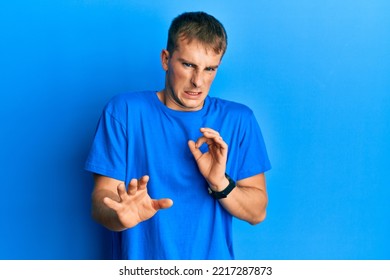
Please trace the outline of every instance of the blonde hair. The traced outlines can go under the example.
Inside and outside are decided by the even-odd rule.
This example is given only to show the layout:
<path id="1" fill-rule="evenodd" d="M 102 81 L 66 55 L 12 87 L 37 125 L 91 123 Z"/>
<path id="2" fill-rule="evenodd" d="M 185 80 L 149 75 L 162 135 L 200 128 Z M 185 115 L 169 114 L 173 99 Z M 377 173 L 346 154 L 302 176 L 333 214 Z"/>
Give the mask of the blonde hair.
<path id="1" fill-rule="evenodd" d="M 176 17 L 172 22 L 168 32 L 167 50 L 172 54 L 178 47 L 178 40 L 183 39 L 188 41 L 197 40 L 206 47 L 210 47 L 216 54 L 222 53 L 222 57 L 227 50 L 227 35 L 224 26 L 214 17 L 204 12 L 186 12 Z"/>

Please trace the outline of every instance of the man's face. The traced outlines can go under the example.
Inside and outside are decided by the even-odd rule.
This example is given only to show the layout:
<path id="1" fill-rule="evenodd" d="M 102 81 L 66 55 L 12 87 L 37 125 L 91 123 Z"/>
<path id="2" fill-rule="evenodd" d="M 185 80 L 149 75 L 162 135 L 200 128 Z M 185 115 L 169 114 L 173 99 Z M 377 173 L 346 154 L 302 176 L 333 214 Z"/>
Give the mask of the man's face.
<path id="1" fill-rule="evenodd" d="M 212 48 L 207 48 L 195 40 L 192 40 L 189 44 L 187 40 L 180 40 L 178 48 L 170 54 L 167 50 L 163 50 L 161 57 L 164 70 L 166 71 L 166 83 L 164 91 L 164 99 L 166 106 L 172 109 L 182 111 L 195 111 L 199 110 L 203 107 L 204 101 L 209 92 L 212 83 L 216 75 L 217 69 L 221 61 L 222 53 L 216 54 Z"/>

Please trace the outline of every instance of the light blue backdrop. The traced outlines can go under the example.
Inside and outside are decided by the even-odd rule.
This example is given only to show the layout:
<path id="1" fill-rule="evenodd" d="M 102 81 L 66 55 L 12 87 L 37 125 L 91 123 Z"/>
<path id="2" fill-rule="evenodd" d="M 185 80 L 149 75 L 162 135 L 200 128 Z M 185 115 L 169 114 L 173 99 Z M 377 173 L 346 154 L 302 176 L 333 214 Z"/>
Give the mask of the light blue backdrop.
<path id="1" fill-rule="evenodd" d="M 0 259 L 99 259 L 108 257 L 107 231 L 92 221 L 89 214 L 92 183 L 90 175 L 83 171 L 83 164 L 90 145 L 97 120 L 105 103 L 115 94 L 140 89 L 162 89 L 164 76 L 159 61 L 159 53 L 165 46 L 167 29 L 172 18 L 184 11 L 203 10 L 214 15 L 224 23 L 229 35 L 229 47 L 210 94 L 247 104 L 254 110 L 262 129 L 273 167 L 267 174 L 269 195 L 268 217 L 264 223 L 253 227 L 236 220 L 234 231 L 236 255 L 240 259 L 390 259 L 390 178 L 390 2 L 386 0 L 272 1 L 123 1 L 17 1 L 0 2 L 0 182 L 1 186 L 0 221 Z"/>

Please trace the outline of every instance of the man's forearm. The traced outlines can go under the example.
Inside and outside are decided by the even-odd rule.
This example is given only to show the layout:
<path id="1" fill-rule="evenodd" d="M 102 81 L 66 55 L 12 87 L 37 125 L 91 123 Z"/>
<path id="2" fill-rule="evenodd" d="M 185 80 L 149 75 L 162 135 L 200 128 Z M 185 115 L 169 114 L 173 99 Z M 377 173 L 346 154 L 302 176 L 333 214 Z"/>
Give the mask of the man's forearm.
<path id="1" fill-rule="evenodd" d="M 253 187 L 243 187 L 237 186 L 227 197 L 219 200 L 219 201 L 228 212 L 232 214 L 232 215 L 253 225 L 257 224 L 261 222 L 265 219 L 266 215 L 266 208 L 268 201 L 267 194 L 263 190 Z"/>
<path id="2" fill-rule="evenodd" d="M 104 204 L 103 200 L 106 196 L 116 201 L 120 201 L 118 195 L 112 192 L 104 190 L 94 191 L 92 195 L 92 217 L 98 222 L 107 228 L 113 231 L 121 231 L 125 229 L 119 220 L 117 215 L 115 211 L 109 208 Z"/>
<path id="3" fill-rule="evenodd" d="M 266 190 L 266 185 L 264 172 L 238 181 L 236 183 L 236 187 L 228 194 L 226 198 L 219 199 L 219 201 L 226 210 L 234 216 L 238 218 L 246 221 L 253 225 L 261 222 L 265 219 L 266 213 L 266 209 L 268 202 L 268 198 Z M 223 191 L 229 183 L 229 179 L 225 178 L 219 183 L 215 191 Z"/>

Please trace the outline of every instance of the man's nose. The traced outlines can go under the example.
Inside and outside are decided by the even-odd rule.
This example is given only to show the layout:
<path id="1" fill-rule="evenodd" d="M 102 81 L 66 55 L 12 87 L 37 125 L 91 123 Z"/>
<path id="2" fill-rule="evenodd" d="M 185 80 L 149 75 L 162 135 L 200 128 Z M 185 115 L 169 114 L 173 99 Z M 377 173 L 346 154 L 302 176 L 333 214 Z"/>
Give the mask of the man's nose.
<path id="1" fill-rule="evenodd" d="M 191 82 L 193 86 L 197 88 L 201 86 L 202 85 L 203 79 L 202 74 L 198 71 L 194 71 L 191 78 Z"/>

